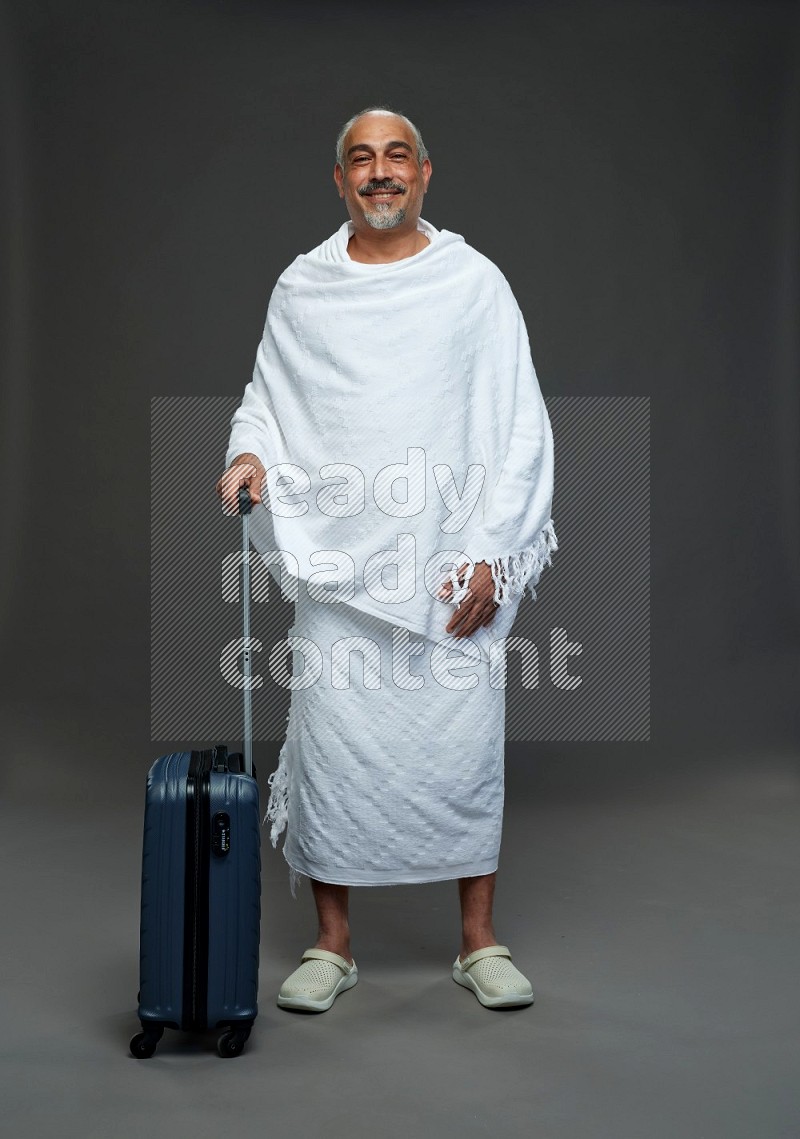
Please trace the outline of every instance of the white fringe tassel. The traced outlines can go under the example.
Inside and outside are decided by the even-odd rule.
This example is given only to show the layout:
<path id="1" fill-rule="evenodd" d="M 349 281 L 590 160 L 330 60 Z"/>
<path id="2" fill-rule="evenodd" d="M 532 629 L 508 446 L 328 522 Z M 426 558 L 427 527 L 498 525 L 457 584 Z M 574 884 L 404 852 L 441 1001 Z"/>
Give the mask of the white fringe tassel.
<path id="1" fill-rule="evenodd" d="M 277 846 L 278 839 L 286 826 L 288 817 L 288 768 L 286 760 L 286 750 L 282 749 L 278 766 L 269 777 L 267 782 L 270 788 L 270 793 L 266 813 L 263 820 L 264 824 L 271 820 L 270 838 L 273 848 Z M 297 898 L 296 890 L 304 876 L 289 865 L 289 878 L 292 897 Z"/>
<path id="2" fill-rule="evenodd" d="M 490 563 L 495 588 L 493 598 L 494 602 L 500 606 L 510 604 L 515 596 L 524 595 L 527 586 L 530 591 L 532 599 L 537 600 L 535 586 L 538 582 L 544 567 L 551 564 L 551 554 L 557 550 L 558 545 L 552 518 L 545 525 L 532 545 L 516 553 L 493 559 Z M 460 591 L 459 601 L 464 592 Z"/>
<path id="3" fill-rule="evenodd" d="M 297 897 L 296 890 L 304 875 L 303 875 L 290 866 L 289 869 L 290 888 L 293 899 Z"/>
<path id="4" fill-rule="evenodd" d="M 270 793 L 266 813 L 263 821 L 266 825 L 268 820 L 272 822 L 270 836 L 273 847 L 277 846 L 278 838 L 286 826 L 288 815 L 288 770 L 286 762 L 285 751 L 282 750 L 277 769 L 271 773 L 267 781 L 270 788 Z"/>

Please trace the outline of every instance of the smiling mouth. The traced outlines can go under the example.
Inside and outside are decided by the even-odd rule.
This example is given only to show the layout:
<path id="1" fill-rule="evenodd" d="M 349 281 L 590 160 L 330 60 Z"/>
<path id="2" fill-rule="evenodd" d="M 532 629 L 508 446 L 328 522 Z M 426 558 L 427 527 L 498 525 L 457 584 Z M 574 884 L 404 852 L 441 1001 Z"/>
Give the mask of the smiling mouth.
<path id="1" fill-rule="evenodd" d="M 376 191 L 368 191 L 362 196 L 365 196 L 381 200 L 386 200 L 393 197 L 398 196 L 402 193 L 402 191 L 396 190 L 378 190 Z"/>

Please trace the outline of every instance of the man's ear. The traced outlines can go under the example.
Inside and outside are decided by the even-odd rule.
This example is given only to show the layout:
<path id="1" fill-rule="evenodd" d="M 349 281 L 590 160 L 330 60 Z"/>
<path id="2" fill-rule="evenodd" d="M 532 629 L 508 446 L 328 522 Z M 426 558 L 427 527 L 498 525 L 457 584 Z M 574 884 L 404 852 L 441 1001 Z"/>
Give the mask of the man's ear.
<path id="1" fill-rule="evenodd" d="M 343 184 L 343 179 L 344 177 L 342 169 L 338 162 L 335 165 L 333 174 L 335 182 L 339 191 L 339 195 L 342 199 L 344 197 Z"/>
<path id="2" fill-rule="evenodd" d="M 424 159 L 421 167 L 424 179 L 424 192 L 427 192 L 428 186 L 432 172 L 432 166 L 429 158 Z"/>

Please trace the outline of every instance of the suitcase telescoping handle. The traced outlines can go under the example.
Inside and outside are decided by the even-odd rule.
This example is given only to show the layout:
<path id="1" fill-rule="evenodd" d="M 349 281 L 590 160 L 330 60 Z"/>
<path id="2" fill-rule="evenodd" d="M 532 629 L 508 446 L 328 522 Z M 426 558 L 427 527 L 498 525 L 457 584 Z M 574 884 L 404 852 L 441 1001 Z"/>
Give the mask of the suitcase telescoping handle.
<path id="1" fill-rule="evenodd" d="M 243 545 L 242 578 L 244 657 L 244 761 L 246 775 L 253 776 L 252 741 L 252 697 L 251 686 L 250 613 L 250 545 L 249 526 L 252 501 L 247 487 L 240 487 L 238 491 L 238 506 L 242 521 L 242 541 Z"/>

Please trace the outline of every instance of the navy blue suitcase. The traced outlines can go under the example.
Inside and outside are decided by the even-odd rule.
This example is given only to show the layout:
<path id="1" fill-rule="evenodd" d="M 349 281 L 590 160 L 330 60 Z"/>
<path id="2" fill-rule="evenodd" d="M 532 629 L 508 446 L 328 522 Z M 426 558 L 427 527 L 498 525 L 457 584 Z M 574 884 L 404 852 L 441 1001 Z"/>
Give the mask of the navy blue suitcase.
<path id="1" fill-rule="evenodd" d="M 249 493 L 241 487 L 238 501 L 243 523 L 243 549 L 245 753 L 228 755 L 224 744 L 211 749 L 171 753 L 157 759 L 147 774 L 141 889 L 139 1018 L 143 1029 L 130 1042 L 131 1053 L 138 1058 L 151 1057 L 166 1027 L 193 1032 L 222 1028 L 216 1048 L 221 1057 L 235 1057 L 242 1052 L 257 1014 L 261 878 L 259 793 L 252 761 L 252 725 L 249 635 Z"/>

